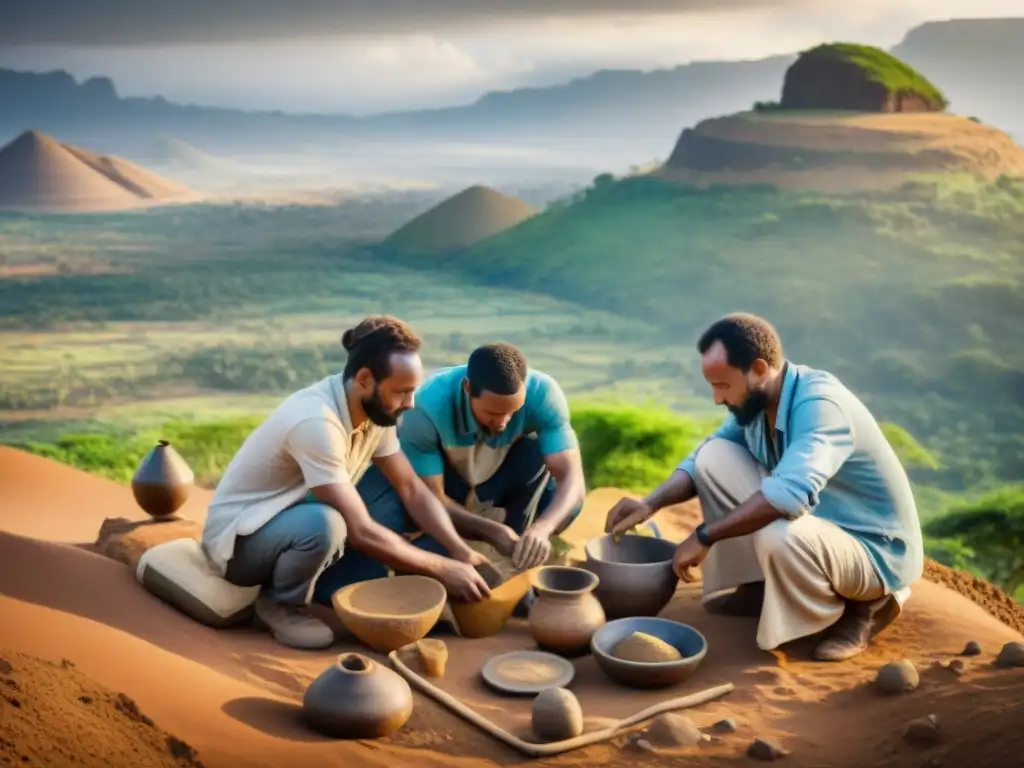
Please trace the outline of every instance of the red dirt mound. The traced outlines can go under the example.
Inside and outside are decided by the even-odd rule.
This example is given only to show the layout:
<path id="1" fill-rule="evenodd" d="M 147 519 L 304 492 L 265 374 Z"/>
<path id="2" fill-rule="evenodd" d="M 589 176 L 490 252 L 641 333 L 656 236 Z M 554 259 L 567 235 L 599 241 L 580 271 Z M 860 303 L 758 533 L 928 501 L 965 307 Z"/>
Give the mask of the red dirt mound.
<path id="1" fill-rule="evenodd" d="M 59 664 L 0 648 L 0 762 L 33 765 L 69 765 L 100 768 L 152 766 L 156 768 L 203 768 L 195 750 L 183 741 L 161 729 L 127 696 L 102 687 L 81 673 L 67 659 Z"/>

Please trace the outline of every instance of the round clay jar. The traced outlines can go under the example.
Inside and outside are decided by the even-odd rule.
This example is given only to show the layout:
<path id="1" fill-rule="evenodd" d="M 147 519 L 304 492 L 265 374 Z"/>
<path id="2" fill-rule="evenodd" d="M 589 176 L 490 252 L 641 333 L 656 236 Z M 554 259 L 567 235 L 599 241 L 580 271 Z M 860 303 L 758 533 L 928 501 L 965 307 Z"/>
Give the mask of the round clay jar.
<path id="1" fill-rule="evenodd" d="M 372 739 L 390 735 L 403 726 L 411 715 L 413 706 L 412 691 L 407 681 L 394 671 L 361 654 L 348 652 L 338 657 L 337 661 L 312 682 L 304 695 L 303 710 L 306 720 L 316 730 L 331 737 L 346 739 Z"/>
<path id="2" fill-rule="evenodd" d="M 593 633 L 605 623 L 606 619 L 602 606 L 593 593 L 599 582 L 598 577 L 591 572 L 580 568 L 564 566 L 547 566 L 538 570 L 535 583 L 536 599 L 530 608 L 528 620 L 532 636 L 540 648 L 564 655 L 575 655 L 587 652 Z"/>

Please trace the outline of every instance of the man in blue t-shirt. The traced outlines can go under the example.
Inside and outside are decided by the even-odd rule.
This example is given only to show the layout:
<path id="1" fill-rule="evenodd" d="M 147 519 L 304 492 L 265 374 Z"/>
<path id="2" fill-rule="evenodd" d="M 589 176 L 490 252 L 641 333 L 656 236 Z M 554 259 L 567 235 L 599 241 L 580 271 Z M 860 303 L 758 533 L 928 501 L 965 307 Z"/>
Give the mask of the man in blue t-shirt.
<path id="1" fill-rule="evenodd" d="M 520 570 L 546 563 L 551 551 L 550 538 L 564 530 L 582 510 L 585 488 L 581 458 L 565 395 L 553 377 L 528 367 L 522 352 L 508 343 L 494 343 L 474 349 L 466 364 L 438 370 L 416 391 L 414 407 L 405 412 L 397 430 L 402 450 L 427 487 L 445 504 L 462 538 L 487 542 Z M 386 478 L 370 468 L 358 486 L 375 520 L 401 533 L 416 534 L 420 529 L 405 511 Z M 331 591 L 357 581 L 386 575 L 385 566 L 351 552 L 328 573 Z M 431 536 L 419 535 L 413 544 L 443 555 L 444 549 Z"/>

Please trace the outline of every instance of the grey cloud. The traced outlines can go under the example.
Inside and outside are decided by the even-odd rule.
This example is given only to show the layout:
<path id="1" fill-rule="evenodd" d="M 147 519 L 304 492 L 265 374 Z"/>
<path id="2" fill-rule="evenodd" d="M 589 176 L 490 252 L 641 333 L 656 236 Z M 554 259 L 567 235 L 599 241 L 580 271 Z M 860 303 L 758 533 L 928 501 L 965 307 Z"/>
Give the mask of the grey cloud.
<path id="1" fill-rule="evenodd" d="M 637 15 L 659 13 L 723 12 L 801 4 L 809 0 L 0 0 L 0 44 L 29 45 L 149 45 L 195 43 L 224 43 L 355 34 L 430 32 L 458 28 L 480 28 L 508 22 L 526 22 L 544 17 L 582 18 L 616 14 Z"/>

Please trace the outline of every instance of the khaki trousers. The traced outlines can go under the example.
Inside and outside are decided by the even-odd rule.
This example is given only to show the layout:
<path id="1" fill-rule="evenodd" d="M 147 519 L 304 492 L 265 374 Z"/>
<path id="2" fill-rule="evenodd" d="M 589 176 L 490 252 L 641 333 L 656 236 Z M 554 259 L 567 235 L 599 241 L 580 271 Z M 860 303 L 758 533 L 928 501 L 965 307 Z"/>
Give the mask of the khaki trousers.
<path id="1" fill-rule="evenodd" d="M 863 546 L 853 536 L 831 522 L 807 513 L 795 519 L 782 518 L 749 535 L 714 543 L 702 565 L 703 602 L 745 583 L 765 581 L 765 595 L 757 633 L 757 645 L 768 651 L 795 639 L 818 633 L 835 623 L 844 614 L 845 600 L 872 601 L 885 595 L 885 588 Z M 694 478 L 706 522 L 720 520 L 758 491 L 761 479 L 769 473 L 744 446 L 721 439 L 708 440 L 697 453 Z M 895 595 L 900 607 L 910 593 L 908 588 Z"/>

